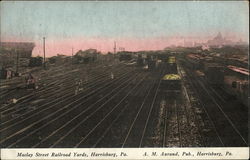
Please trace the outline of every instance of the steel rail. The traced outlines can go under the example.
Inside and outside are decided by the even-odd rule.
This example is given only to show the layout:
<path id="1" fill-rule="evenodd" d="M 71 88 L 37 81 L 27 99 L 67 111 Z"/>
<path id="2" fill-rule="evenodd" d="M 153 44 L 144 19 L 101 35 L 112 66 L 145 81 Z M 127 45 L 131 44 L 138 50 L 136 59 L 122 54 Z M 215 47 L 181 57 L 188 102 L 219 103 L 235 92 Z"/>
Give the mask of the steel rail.
<path id="1" fill-rule="evenodd" d="M 221 137 L 220 137 L 215 125 L 214 121 L 213 121 L 208 113 L 208 111 L 207 111 L 205 106 L 204 105 L 201 101 L 201 99 L 200 95 L 199 95 L 197 90 L 191 82 L 190 84 L 190 85 L 193 89 L 193 90 L 196 94 L 198 98 L 198 100 L 201 105 L 203 109 L 204 112 L 205 110 L 205 113 L 207 116 L 209 120 L 212 125 L 215 132 L 219 140 L 223 147 L 224 145 L 225 147 L 225 145 L 222 140 Z M 186 76 L 190 82 L 192 81 L 191 80 L 190 76 Z"/>
<path id="2" fill-rule="evenodd" d="M 130 78 L 128 81 L 125 82 L 127 82 L 130 81 L 130 83 L 129 83 L 113 95 L 100 106 L 93 112 L 85 118 L 79 123 L 71 129 L 63 136 L 58 140 L 51 146 L 49 147 L 51 148 L 55 146 L 62 141 L 62 140 L 76 129 L 90 117 L 94 115 L 97 111 L 104 107 L 106 103 L 107 104 L 110 101 L 116 96 L 124 89 L 129 85 L 131 84 L 131 83 Z M 88 110 L 92 107 L 96 106 L 94 105 L 96 104 L 93 104 L 90 106 L 85 110 L 83 111 L 85 112 L 82 112 L 76 117 L 70 121 L 65 124 L 64 126 L 68 125 L 69 123 L 79 117 Z M 101 98 L 100 100 L 96 101 L 98 102 L 102 100 Z M 127 96 L 132 90 L 126 95 Z M 140 81 L 141 82 L 143 79 Z M 125 99 L 124 97 L 123 99 Z"/>
<path id="3" fill-rule="evenodd" d="M 145 135 L 146 129 L 148 125 L 150 116 L 151 116 L 152 111 L 156 100 L 157 95 L 159 94 L 159 90 L 162 79 L 161 76 L 163 74 L 164 70 L 163 68 L 160 74 L 160 79 L 157 86 L 156 91 L 154 95 L 153 100 L 151 104 L 149 113 L 147 117 L 146 122 L 144 126 L 143 132 L 140 140 L 139 147 L 143 146 L 142 145 L 143 140 Z"/>
<path id="4" fill-rule="evenodd" d="M 42 110 L 38 112 L 36 110 L 35 114 L 32 114 L 31 116 L 21 120 L 22 121 L 17 121 L 19 122 L 12 124 L 14 125 L 9 125 L 5 128 L 1 130 L 1 133 L 4 129 L 5 130 L 15 125 L 19 124 L 29 118 L 34 117 L 39 114 L 40 114 L 40 112 L 47 110 L 51 108 L 56 105 L 58 104 L 55 104 L 47 108 L 42 108 Z M 95 93 L 96 91 L 100 90 L 105 87 L 109 84 L 113 83 L 111 82 L 110 82 L 105 86 L 101 86 L 103 87 L 97 88 L 97 89 L 90 92 L 86 95 L 77 100 L 73 102 L 71 102 L 64 107 L 62 108 L 66 108 L 71 105 L 78 102 L 79 101 L 83 99 L 84 99 L 90 95 Z M 60 109 L 56 111 L 56 112 L 62 109 L 61 107 Z M 72 98 L 70 97 L 69 97 L 70 99 Z M 68 100 L 67 98 L 66 100 Z M 61 103 L 60 101 L 59 103 Z"/>
<path id="5" fill-rule="evenodd" d="M 245 139 L 241 134 L 240 132 L 232 121 L 228 116 L 223 110 L 221 107 L 216 101 L 212 95 L 208 92 L 206 87 L 199 81 L 199 82 L 202 87 L 210 97 L 216 106 L 218 107 L 221 112 L 231 125 L 238 135 L 239 135 L 246 145 L 248 145 L 248 144 Z"/>
<path id="6" fill-rule="evenodd" d="M 80 142 L 75 145 L 74 148 L 79 147 L 80 144 L 84 142 L 89 135 L 90 134 L 106 119 L 118 106 L 119 108 L 119 106 L 130 94 L 130 93 L 136 89 L 136 87 L 140 86 L 138 85 L 142 83 L 145 77 L 139 81 L 128 93 L 124 96 L 122 100 L 120 100 L 120 102 L 114 106 L 110 112 L 107 113 L 109 114 L 106 114 L 104 118 L 90 131 L 87 135 L 80 140 Z"/>
<path id="7" fill-rule="evenodd" d="M 82 103 L 86 103 L 88 99 L 92 99 L 91 98 L 90 96 L 89 98 L 84 101 L 86 102 L 83 102 L 77 105 L 72 108 L 70 108 L 70 109 L 59 116 L 45 124 L 44 124 L 31 132 L 20 139 L 17 139 L 19 140 L 9 146 L 10 147 L 14 146 L 17 143 L 26 138 L 28 138 L 28 137 L 33 135 L 33 134 L 46 127 L 50 124 L 52 125 L 55 120 L 59 120 L 59 118 L 63 118 L 68 113 L 75 110 L 76 108 L 80 107 Z M 37 145 L 41 143 L 50 137 L 48 135 L 46 138 L 41 141 L 42 142 L 37 143 Z M 35 147 L 36 147 L 36 145 L 32 146 Z M 55 132 L 56 132 L 55 130 L 52 134 Z M 103 99 L 106 97 L 101 98 Z M 70 121 L 66 122 L 69 123 L 69 122 Z M 113 89 L 114 90 L 117 88 Z M 61 128 L 57 129 L 58 130 Z M 51 133 L 50 135 L 52 136 Z M 64 125 L 66 125 L 65 123 Z"/>
<path id="8" fill-rule="evenodd" d="M 53 100 L 38 107 L 36 111 L 31 110 L 31 111 L 25 113 L 25 115 L 29 114 L 30 113 L 31 115 L 29 117 L 25 117 L 25 119 L 20 120 L 22 121 L 35 115 L 32 114 L 31 113 L 37 114 L 43 111 L 51 108 L 59 103 L 61 103 L 63 102 L 59 100 L 62 100 L 66 102 L 69 100 L 72 100 L 72 98 L 81 96 L 79 95 L 73 95 L 70 91 L 69 93 L 64 95 L 64 96 Z M 1 126 L 8 123 L 9 122 L 14 121 L 12 122 L 16 122 L 16 121 L 15 120 L 22 117 L 22 115 L 19 115 L 19 116 L 15 118 L 10 120 L 7 122 L 1 123 L 0 126 Z M 131 72 L 127 72 L 123 75 L 129 74 Z M 99 91 L 97 90 L 103 87 L 101 87 L 94 90 L 97 91 Z M 38 109 L 42 109 L 41 111 L 37 112 Z M 8 126 L 6 127 L 12 126 L 8 124 Z M 2 130 L 3 129 L 0 129 L 0 133 Z M 48 105 L 52 104 L 51 106 L 48 106 Z M 47 106 L 49 107 L 43 108 L 46 106 Z M 93 93 L 93 91 L 89 92 L 92 93 Z M 19 121 L 17 122 L 17 123 L 21 122 Z M 95 87 L 94 85 L 93 89 Z M 89 95 L 89 94 L 90 93 L 86 94 Z M 14 125 L 13 123 L 12 125 Z M 56 104 L 53 104 L 54 103 Z"/>

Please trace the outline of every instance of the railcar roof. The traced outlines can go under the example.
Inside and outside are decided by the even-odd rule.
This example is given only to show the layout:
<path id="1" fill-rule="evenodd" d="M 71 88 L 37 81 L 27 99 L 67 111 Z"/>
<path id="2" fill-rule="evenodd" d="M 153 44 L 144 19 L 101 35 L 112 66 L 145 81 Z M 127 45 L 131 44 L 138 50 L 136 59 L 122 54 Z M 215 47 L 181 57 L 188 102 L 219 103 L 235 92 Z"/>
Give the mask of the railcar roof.
<path id="1" fill-rule="evenodd" d="M 164 80 L 179 80 L 182 78 L 177 74 L 167 74 L 161 79 Z"/>
<path id="2" fill-rule="evenodd" d="M 229 69 L 242 74 L 250 76 L 249 75 L 249 70 L 244 68 L 234 66 L 230 65 L 227 66 Z"/>

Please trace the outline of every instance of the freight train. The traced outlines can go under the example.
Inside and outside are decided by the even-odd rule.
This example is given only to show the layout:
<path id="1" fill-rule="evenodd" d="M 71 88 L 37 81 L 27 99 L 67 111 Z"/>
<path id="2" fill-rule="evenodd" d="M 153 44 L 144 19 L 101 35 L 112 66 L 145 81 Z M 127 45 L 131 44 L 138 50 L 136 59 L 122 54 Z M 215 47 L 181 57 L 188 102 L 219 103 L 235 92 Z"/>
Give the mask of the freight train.
<path id="1" fill-rule="evenodd" d="M 177 68 L 176 57 L 172 56 L 169 56 L 166 60 L 165 58 L 162 62 L 162 65 L 166 68 L 165 73 L 166 74 L 178 74 Z"/>
<path id="2" fill-rule="evenodd" d="M 161 82 L 161 88 L 163 92 L 170 91 L 180 91 L 181 89 L 181 77 L 177 74 L 167 74 L 163 76 Z"/>
<path id="3" fill-rule="evenodd" d="M 165 74 L 162 78 L 161 83 L 161 87 L 163 91 L 164 92 L 168 91 L 173 92 L 171 91 L 180 92 L 181 90 L 181 78 L 179 74 L 178 73 L 177 67 L 176 58 L 175 56 L 170 56 L 164 61 L 168 63 L 164 64 L 166 65 L 166 70 Z"/>
<path id="4" fill-rule="evenodd" d="M 192 70 L 197 73 L 201 73 L 204 74 L 204 79 L 211 85 L 217 88 L 221 88 L 222 89 L 227 93 L 232 96 L 235 97 L 246 106 L 248 105 L 249 85 L 249 79 L 248 81 L 249 74 L 249 70 L 245 68 L 240 67 L 231 65 L 225 65 L 224 63 L 220 63 L 213 59 L 212 57 L 208 56 L 204 56 L 196 54 L 188 54 L 182 61 L 185 66 L 186 67 Z M 224 59 L 225 62 L 228 59 Z"/>
<path id="5" fill-rule="evenodd" d="M 224 67 L 219 64 L 215 63 L 204 63 L 204 71 L 203 69 L 205 77 L 208 83 L 212 85 L 216 85 L 218 86 L 223 85 L 224 77 Z"/>
<path id="6" fill-rule="evenodd" d="M 142 67 L 147 70 L 151 70 L 150 71 L 154 70 L 158 67 L 158 63 L 159 63 L 155 57 L 151 56 L 147 56 L 145 58 L 145 56 L 143 57 L 142 55 L 138 55 L 137 60 L 137 66 Z"/>
<path id="7" fill-rule="evenodd" d="M 133 56 L 132 58 L 132 54 L 134 53 L 126 51 L 124 51 L 116 53 L 119 55 L 119 60 L 122 61 L 128 61 L 132 60 Z"/>

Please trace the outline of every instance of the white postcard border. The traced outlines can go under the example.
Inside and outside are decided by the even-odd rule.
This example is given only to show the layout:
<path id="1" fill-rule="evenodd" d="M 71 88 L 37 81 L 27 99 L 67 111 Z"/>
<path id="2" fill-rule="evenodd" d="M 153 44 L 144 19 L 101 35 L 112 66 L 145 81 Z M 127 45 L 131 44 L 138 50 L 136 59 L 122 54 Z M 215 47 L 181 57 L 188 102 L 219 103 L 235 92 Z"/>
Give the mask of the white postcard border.
<path id="1" fill-rule="evenodd" d="M 53 159 L 64 160 L 68 159 L 79 160 L 90 160 L 99 159 L 107 160 L 105 159 L 114 160 L 119 160 L 117 159 L 126 160 L 134 159 L 137 160 L 145 159 L 156 160 L 169 159 L 174 160 L 189 159 L 201 159 L 199 160 L 207 159 L 205 160 L 214 159 L 212 160 L 221 159 L 239 159 L 243 160 L 249 158 L 249 147 L 212 147 L 207 148 L 203 147 L 201 148 L 197 147 L 197 148 L 191 147 L 193 148 L 54 148 L 48 149 L 42 148 L 30 149 L 26 148 L 18 149 L 1 149 L 1 160 L 20 160 L 47 159 L 51 160 Z"/>

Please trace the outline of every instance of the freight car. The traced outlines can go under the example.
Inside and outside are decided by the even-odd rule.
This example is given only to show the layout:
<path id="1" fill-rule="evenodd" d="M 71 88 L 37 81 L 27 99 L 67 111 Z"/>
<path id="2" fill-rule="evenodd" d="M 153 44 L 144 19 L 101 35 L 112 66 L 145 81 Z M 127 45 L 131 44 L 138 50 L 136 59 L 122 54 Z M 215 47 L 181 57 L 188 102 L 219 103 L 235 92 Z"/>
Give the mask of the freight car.
<path id="1" fill-rule="evenodd" d="M 249 88 L 249 70 L 244 68 L 228 65 L 225 71 L 224 82 L 224 88 L 227 93 L 235 97 L 246 106 L 250 105 L 249 104 L 249 99 L 248 97 L 250 93 Z"/>
<path id="2" fill-rule="evenodd" d="M 184 62 L 186 67 L 187 67 L 192 70 L 198 70 L 202 68 L 201 61 L 202 61 L 202 57 L 200 55 L 196 54 L 187 54 L 185 58 L 185 61 Z"/>
<path id="3" fill-rule="evenodd" d="M 176 58 L 173 56 L 169 56 L 167 60 L 166 66 L 167 68 L 166 73 L 169 74 L 177 74 L 178 73 L 177 69 Z"/>
<path id="4" fill-rule="evenodd" d="M 148 69 L 150 70 L 154 70 L 156 67 L 156 61 L 154 60 L 148 60 Z"/>
<path id="5" fill-rule="evenodd" d="M 29 61 L 29 66 L 32 67 L 38 66 L 42 66 L 43 62 L 43 58 L 38 56 L 39 57 L 31 57 Z"/>
<path id="6" fill-rule="evenodd" d="M 163 61 L 167 59 L 168 57 L 168 55 L 166 54 L 159 54 L 158 53 L 157 58 Z"/>
<path id="7" fill-rule="evenodd" d="M 174 56 L 169 56 L 168 59 L 168 63 L 171 64 L 175 64 L 176 62 L 176 57 Z"/>
<path id="8" fill-rule="evenodd" d="M 119 58 L 120 61 L 130 61 L 132 58 L 133 57 L 129 54 L 121 54 Z"/>
<path id="9" fill-rule="evenodd" d="M 223 67 L 218 64 L 214 63 L 206 63 L 204 67 L 204 71 L 206 80 L 211 84 L 214 85 L 222 85 L 224 80 L 224 78 Z"/>
<path id="10" fill-rule="evenodd" d="M 122 61 L 128 61 L 132 60 L 133 56 L 132 58 L 132 54 L 134 53 L 126 51 L 121 51 L 123 52 L 118 52 L 117 55 L 119 56 L 119 60 Z"/>
<path id="11" fill-rule="evenodd" d="M 181 77 L 177 74 L 167 74 L 163 76 L 161 83 L 161 88 L 163 92 L 168 91 L 178 91 L 178 93 L 181 89 Z"/>
<path id="12" fill-rule="evenodd" d="M 0 66 L 0 79 L 6 79 L 7 77 L 7 72 L 8 72 L 4 67 Z"/>
<path id="13" fill-rule="evenodd" d="M 138 55 L 137 60 L 137 66 L 144 66 L 145 62 L 145 59 L 141 56 L 143 55 Z"/>

